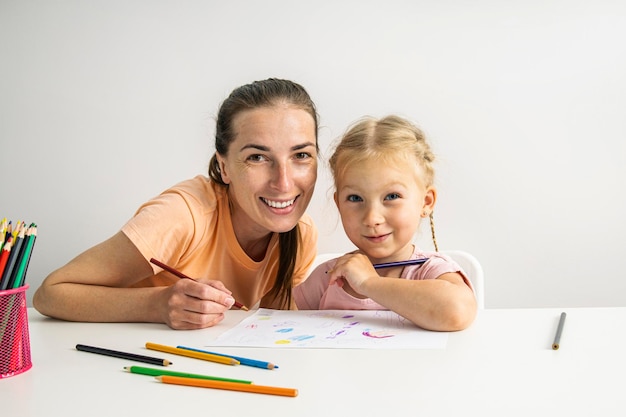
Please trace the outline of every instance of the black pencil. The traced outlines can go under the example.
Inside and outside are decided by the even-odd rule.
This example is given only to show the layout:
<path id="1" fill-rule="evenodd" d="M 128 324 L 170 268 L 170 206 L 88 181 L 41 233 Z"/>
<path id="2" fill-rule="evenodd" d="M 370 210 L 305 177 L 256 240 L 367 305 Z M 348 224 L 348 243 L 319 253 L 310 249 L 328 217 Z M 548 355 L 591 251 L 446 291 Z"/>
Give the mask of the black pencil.
<path id="1" fill-rule="evenodd" d="M 128 360 L 137 361 L 154 365 L 165 366 L 170 365 L 173 363 L 164 359 L 141 355 L 118 351 L 97 347 L 89 346 L 87 345 L 77 344 L 76 347 L 77 350 L 109 356 Z"/>

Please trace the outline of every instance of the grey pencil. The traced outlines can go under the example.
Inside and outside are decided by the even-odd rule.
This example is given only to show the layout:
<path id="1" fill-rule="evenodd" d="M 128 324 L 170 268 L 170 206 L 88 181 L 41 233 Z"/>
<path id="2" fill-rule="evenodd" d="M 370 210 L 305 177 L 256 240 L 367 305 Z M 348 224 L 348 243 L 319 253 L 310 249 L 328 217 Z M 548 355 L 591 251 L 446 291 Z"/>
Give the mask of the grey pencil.
<path id="1" fill-rule="evenodd" d="M 565 320 L 566 316 L 566 312 L 562 312 L 560 318 L 555 337 L 552 347 L 553 350 L 558 350 L 560 346 L 560 340 Z"/>

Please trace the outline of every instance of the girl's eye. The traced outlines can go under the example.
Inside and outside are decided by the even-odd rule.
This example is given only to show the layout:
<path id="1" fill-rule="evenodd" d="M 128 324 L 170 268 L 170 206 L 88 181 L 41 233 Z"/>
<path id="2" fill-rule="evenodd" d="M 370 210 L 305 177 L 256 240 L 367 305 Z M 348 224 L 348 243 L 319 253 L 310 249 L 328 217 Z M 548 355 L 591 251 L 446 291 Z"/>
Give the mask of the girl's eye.
<path id="1" fill-rule="evenodd" d="M 363 200 L 357 195 L 348 195 L 347 197 L 347 201 L 352 202 L 359 202 Z"/>
<path id="2" fill-rule="evenodd" d="M 311 158 L 311 154 L 307 152 L 300 152 L 295 155 L 296 160 L 297 159 L 306 159 Z"/>
<path id="3" fill-rule="evenodd" d="M 385 198 L 385 200 L 394 200 L 400 198 L 400 195 L 397 193 L 389 193 Z"/>

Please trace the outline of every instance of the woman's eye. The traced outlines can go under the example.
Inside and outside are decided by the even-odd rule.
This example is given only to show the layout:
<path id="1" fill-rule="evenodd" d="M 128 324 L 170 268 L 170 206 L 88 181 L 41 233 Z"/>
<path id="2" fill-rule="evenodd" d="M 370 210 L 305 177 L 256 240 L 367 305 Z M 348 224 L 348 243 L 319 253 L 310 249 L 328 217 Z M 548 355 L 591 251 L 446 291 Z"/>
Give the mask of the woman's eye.
<path id="1" fill-rule="evenodd" d="M 357 195 L 350 195 L 348 196 L 347 197 L 347 201 L 352 202 L 359 202 L 363 200 Z"/>
<path id="2" fill-rule="evenodd" d="M 248 162 L 249 161 L 258 162 L 263 161 L 266 159 L 263 155 L 259 154 L 254 154 L 247 157 Z"/>
<path id="3" fill-rule="evenodd" d="M 400 195 L 397 193 L 390 193 L 384 198 L 387 200 L 394 200 L 400 198 Z"/>
<path id="4" fill-rule="evenodd" d="M 311 154 L 307 152 L 300 152 L 295 155 L 296 160 L 297 159 L 306 159 L 311 158 Z"/>

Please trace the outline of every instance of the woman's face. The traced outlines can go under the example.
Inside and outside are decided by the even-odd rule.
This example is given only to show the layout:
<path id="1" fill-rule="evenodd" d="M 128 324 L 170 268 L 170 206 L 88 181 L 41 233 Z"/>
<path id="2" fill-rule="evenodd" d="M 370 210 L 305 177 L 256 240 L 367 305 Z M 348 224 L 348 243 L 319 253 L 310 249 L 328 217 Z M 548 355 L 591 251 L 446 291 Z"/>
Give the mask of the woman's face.
<path id="1" fill-rule="evenodd" d="M 313 194 L 317 173 L 316 128 L 313 118 L 304 110 L 285 104 L 247 110 L 236 115 L 232 122 L 235 135 L 226 155 L 217 155 L 223 181 L 229 185 L 233 225 L 238 239 L 260 239 L 271 232 L 286 232 L 292 229 L 304 213 Z"/>

